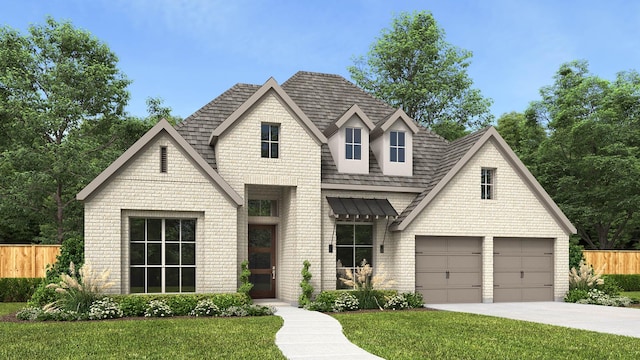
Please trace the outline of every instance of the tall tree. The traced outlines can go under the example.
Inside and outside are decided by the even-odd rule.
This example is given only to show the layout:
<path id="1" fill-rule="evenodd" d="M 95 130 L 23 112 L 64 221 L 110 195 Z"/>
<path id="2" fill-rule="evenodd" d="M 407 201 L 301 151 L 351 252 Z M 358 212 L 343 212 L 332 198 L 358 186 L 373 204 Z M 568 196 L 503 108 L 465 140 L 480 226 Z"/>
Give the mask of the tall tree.
<path id="1" fill-rule="evenodd" d="M 592 248 L 609 249 L 618 247 L 628 239 L 640 205 L 640 76 L 636 71 L 619 73 L 613 82 L 602 79 L 589 73 L 586 61 L 575 61 L 561 66 L 554 78 L 554 84 L 541 89 L 542 100 L 533 103 L 528 111 L 540 124 L 545 124 L 549 135 L 540 146 L 538 162 L 538 177 L 545 188 L 574 223 L 582 240 Z"/>
<path id="2" fill-rule="evenodd" d="M 411 13 L 402 13 L 394 19 L 390 29 L 385 29 L 372 45 L 366 57 L 356 57 L 353 65 L 348 68 L 355 83 L 366 91 L 396 107 L 400 107 L 410 116 L 450 140 L 465 134 L 468 128 L 475 129 L 489 124 L 493 118 L 489 111 L 492 100 L 483 97 L 478 89 L 472 88 L 473 83 L 467 73 L 467 69 L 470 63 L 471 52 L 454 46 L 446 42 L 444 30 L 440 28 L 430 12 L 423 11 Z"/>
<path id="3" fill-rule="evenodd" d="M 512 112 L 504 114 L 497 119 L 497 130 L 518 156 L 530 169 L 536 165 L 536 158 L 540 144 L 546 139 L 546 134 L 544 128 L 540 124 L 536 122 L 534 117 L 530 113 L 526 114 L 517 112 Z"/>
<path id="4" fill-rule="evenodd" d="M 61 242 L 69 228 L 77 229 L 79 224 L 69 224 L 69 220 L 81 221 L 81 207 L 75 201 L 75 195 L 89 176 L 95 176 L 100 159 L 112 143 L 107 134 L 121 121 L 129 95 L 126 88 L 130 82 L 117 67 L 117 57 L 106 45 L 86 31 L 75 28 L 68 22 L 60 23 L 49 17 L 43 25 L 31 25 L 26 36 L 8 27 L 0 28 L 0 119 L 11 134 L 12 146 L 1 150 L 0 167 L 2 178 L 0 213 L 3 217 L 11 207 L 19 213 L 34 214 L 32 220 L 41 224 L 39 231 L 43 237 Z M 76 213 L 72 220 L 67 218 L 67 212 Z"/>

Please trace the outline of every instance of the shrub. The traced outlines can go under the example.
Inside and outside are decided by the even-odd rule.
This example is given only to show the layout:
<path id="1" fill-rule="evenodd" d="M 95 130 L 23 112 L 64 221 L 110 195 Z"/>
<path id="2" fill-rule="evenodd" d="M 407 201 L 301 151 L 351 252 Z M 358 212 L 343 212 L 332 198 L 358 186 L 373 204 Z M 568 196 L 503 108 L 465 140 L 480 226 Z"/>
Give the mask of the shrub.
<path id="1" fill-rule="evenodd" d="M 367 309 L 381 308 L 386 301 L 376 289 L 383 289 L 388 287 L 396 282 L 387 279 L 386 274 L 384 270 L 384 266 L 380 266 L 376 272 L 376 275 L 373 275 L 373 268 L 364 259 L 360 266 L 356 268 L 354 272 L 349 269 L 346 270 L 345 278 L 340 278 L 340 281 L 346 285 L 354 288 L 354 294 L 358 299 L 360 304 L 360 308 Z"/>
<path id="2" fill-rule="evenodd" d="M 597 289 L 589 290 L 587 298 L 583 299 L 577 301 L 577 303 L 584 304 L 591 304 L 608 306 L 625 307 L 631 305 L 631 299 L 627 297 L 617 296 L 612 296 L 608 295 L 602 291 Z"/>
<path id="3" fill-rule="evenodd" d="M 118 303 L 120 307 L 123 312 L 123 317 L 133 317 L 144 316 L 148 301 L 142 296 L 134 295 L 127 295 L 125 296 L 118 296 L 114 297 L 114 301 Z"/>
<path id="4" fill-rule="evenodd" d="M 423 296 L 421 293 L 417 292 L 408 292 L 402 294 L 407 301 L 409 308 L 422 308 L 424 305 L 424 301 Z"/>
<path id="5" fill-rule="evenodd" d="M 583 253 L 584 248 L 575 241 L 570 241 L 569 248 L 569 269 L 576 268 L 580 268 L 580 262 L 584 262 L 585 260 Z"/>
<path id="6" fill-rule="evenodd" d="M 385 310 L 386 309 L 397 310 L 401 310 L 409 308 L 409 304 L 406 298 L 401 294 L 390 297 L 388 300 L 384 305 Z"/>
<path id="7" fill-rule="evenodd" d="M 33 295 L 40 285 L 45 280 L 42 278 L 0 278 L 0 302 L 27 302 Z"/>
<path id="8" fill-rule="evenodd" d="M 173 315 L 172 311 L 166 302 L 162 300 L 151 300 L 148 304 L 144 314 L 145 317 L 168 317 Z"/>
<path id="9" fill-rule="evenodd" d="M 109 274 L 108 270 L 103 271 L 100 275 L 95 273 L 89 264 L 84 264 L 80 269 L 76 275 L 75 267 L 72 262 L 69 267 L 70 269 L 70 275 L 64 274 L 60 274 L 60 282 L 47 285 L 47 287 L 54 289 L 60 296 L 54 305 L 58 308 L 83 314 L 88 312 L 90 307 L 93 302 L 101 298 L 104 291 L 114 284 L 107 281 Z"/>
<path id="10" fill-rule="evenodd" d="M 579 289 L 573 289 L 568 291 L 564 298 L 564 301 L 570 303 L 575 303 L 581 300 L 588 298 L 589 294 L 587 290 Z"/>
<path id="11" fill-rule="evenodd" d="M 174 316 L 184 316 L 189 314 L 196 306 L 198 302 L 197 298 L 193 296 L 189 295 L 184 295 L 174 295 L 166 297 L 165 300 L 167 304 L 171 310 Z"/>
<path id="12" fill-rule="evenodd" d="M 199 317 L 197 316 L 219 316 L 221 313 L 221 311 L 217 305 L 210 299 L 205 299 L 199 301 L 196 306 L 188 315 Z"/>
<path id="13" fill-rule="evenodd" d="M 594 272 L 591 266 L 589 266 L 585 261 L 580 261 L 578 268 L 572 268 L 569 275 L 569 290 L 574 289 L 589 290 L 599 285 L 603 285 L 604 281 L 601 277 L 601 271 Z"/>
<path id="14" fill-rule="evenodd" d="M 31 306 L 29 306 L 22 309 L 17 312 L 16 317 L 21 320 L 34 321 L 42 317 L 42 315 L 43 311 L 41 307 Z"/>
<path id="15" fill-rule="evenodd" d="M 90 307 L 88 316 L 90 320 L 110 319 L 119 318 L 123 317 L 123 312 L 117 303 L 112 299 L 108 297 L 105 297 L 101 299 L 94 302 Z"/>
<path id="16" fill-rule="evenodd" d="M 246 306 L 231 306 L 226 309 L 222 310 L 220 316 L 227 317 L 231 317 L 235 316 L 239 317 L 243 317 L 248 315 L 248 310 L 247 312 Z"/>
<path id="17" fill-rule="evenodd" d="M 336 300 L 341 293 L 346 291 L 334 290 L 336 291 L 322 291 L 316 296 L 315 300 L 304 306 L 305 309 L 313 311 L 328 312 L 333 311 L 333 307 Z"/>
<path id="18" fill-rule="evenodd" d="M 60 308 L 58 308 L 52 304 L 48 304 L 50 305 L 45 305 L 42 309 L 43 311 L 38 319 L 38 320 L 49 321 L 69 321 L 88 320 L 88 313 L 82 313 L 77 311 Z"/>
<path id="19" fill-rule="evenodd" d="M 307 259 L 303 263 L 303 268 L 301 272 L 302 278 L 300 285 L 302 292 L 298 300 L 299 307 L 303 307 L 311 302 L 311 297 L 313 293 L 314 289 L 310 282 L 312 275 L 309 270 L 311 264 Z"/>
<path id="20" fill-rule="evenodd" d="M 249 305 L 245 305 L 248 315 L 249 316 L 266 316 L 273 315 L 275 312 L 275 308 L 271 306 Z"/>
<path id="21" fill-rule="evenodd" d="M 616 275 L 612 274 L 610 275 L 603 275 L 605 282 L 609 282 L 609 280 L 613 280 L 623 291 L 640 291 L 640 274 L 618 274 Z"/>
<path id="22" fill-rule="evenodd" d="M 196 307 L 199 302 L 206 299 L 211 300 L 221 311 L 232 306 L 242 306 L 251 304 L 251 299 L 244 294 L 238 293 L 218 293 L 216 294 L 140 294 L 118 295 L 113 296 L 114 300 L 119 304 L 125 316 L 143 316 L 149 302 L 156 300 L 165 302 L 171 310 L 173 315 L 178 316 L 189 315 Z"/>
<path id="23" fill-rule="evenodd" d="M 49 267 L 46 274 L 46 278 L 49 283 L 57 281 L 57 278 L 62 274 L 71 275 L 70 266 L 72 263 L 78 268 L 82 267 L 84 260 L 84 242 L 82 237 L 71 237 L 63 240 L 60 250 L 60 254 L 56 257 L 56 261 L 53 265 Z"/>
<path id="24" fill-rule="evenodd" d="M 240 293 L 244 294 L 248 297 L 249 297 L 249 293 L 252 288 L 253 288 L 253 284 L 249 281 L 249 278 L 251 274 L 251 272 L 249 269 L 249 264 L 248 260 L 244 260 L 241 264 L 241 268 L 240 281 L 241 285 L 238 289 L 238 293 Z"/>
<path id="25" fill-rule="evenodd" d="M 333 305 L 333 312 L 351 311 L 359 309 L 359 302 L 357 298 L 353 295 L 348 292 L 342 292 L 336 299 Z"/>
<path id="26" fill-rule="evenodd" d="M 30 300 L 28 300 L 28 306 L 41 307 L 47 304 L 54 302 L 58 299 L 58 295 L 54 289 L 47 286 L 50 284 L 46 281 L 42 281 L 35 290 Z M 60 281 L 59 277 L 53 279 L 54 282 L 58 282 Z"/>
<path id="27" fill-rule="evenodd" d="M 619 295 L 622 290 L 617 284 L 615 280 L 610 278 L 611 279 L 603 279 L 603 283 L 595 286 L 595 288 L 603 292 L 608 295 L 612 296 L 616 296 Z"/>

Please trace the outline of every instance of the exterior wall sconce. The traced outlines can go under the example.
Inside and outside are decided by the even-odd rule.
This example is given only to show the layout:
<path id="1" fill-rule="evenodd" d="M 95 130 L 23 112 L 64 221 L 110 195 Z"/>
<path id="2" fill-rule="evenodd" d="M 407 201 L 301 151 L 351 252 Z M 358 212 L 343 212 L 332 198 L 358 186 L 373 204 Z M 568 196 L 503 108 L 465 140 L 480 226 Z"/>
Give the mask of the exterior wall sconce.
<path id="1" fill-rule="evenodd" d="M 333 253 L 333 244 L 329 244 L 328 249 L 329 253 Z"/>
<path id="2" fill-rule="evenodd" d="M 381 244 L 380 247 L 380 253 L 384 253 L 384 244 Z"/>

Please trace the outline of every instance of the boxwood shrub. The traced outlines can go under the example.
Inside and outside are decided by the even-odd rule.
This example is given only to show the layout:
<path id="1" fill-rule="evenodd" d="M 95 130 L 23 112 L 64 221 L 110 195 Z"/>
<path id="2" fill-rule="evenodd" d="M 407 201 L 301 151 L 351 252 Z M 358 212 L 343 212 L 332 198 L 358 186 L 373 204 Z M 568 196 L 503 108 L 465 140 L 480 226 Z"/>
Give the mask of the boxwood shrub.
<path id="1" fill-rule="evenodd" d="M 142 294 L 114 295 L 113 298 L 120 306 L 123 312 L 123 316 L 127 317 L 144 316 L 147 304 L 153 300 L 157 300 L 164 301 L 170 308 L 173 315 L 178 316 L 186 316 L 194 309 L 200 300 L 209 299 L 219 308 L 223 310 L 233 306 L 240 307 L 238 306 L 248 305 L 252 303 L 251 299 L 246 294 L 238 293 L 222 293 L 218 294 Z"/>
<path id="2" fill-rule="evenodd" d="M 611 279 L 624 291 L 640 291 L 640 274 L 611 274 L 609 275 L 604 275 L 605 283 L 607 282 L 607 279 Z"/>
<path id="3" fill-rule="evenodd" d="M 38 287 L 44 280 L 43 278 L 0 278 L 0 302 L 25 302 L 30 299 Z"/>

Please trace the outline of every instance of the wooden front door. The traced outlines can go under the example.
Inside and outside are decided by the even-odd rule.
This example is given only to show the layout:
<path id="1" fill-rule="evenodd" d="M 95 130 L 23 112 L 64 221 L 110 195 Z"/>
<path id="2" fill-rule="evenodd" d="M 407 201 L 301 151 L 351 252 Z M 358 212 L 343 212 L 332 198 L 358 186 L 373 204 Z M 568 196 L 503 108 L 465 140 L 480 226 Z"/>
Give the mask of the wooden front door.
<path id="1" fill-rule="evenodd" d="M 251 298 L 275 298 L 275 278 L 276 274 L 275 239 L 275 225 L 249 225 L 248 230 L 248 246 L 249 268 L 251 272 L 250 281 L 254 286 L 250 292 Z"/>

